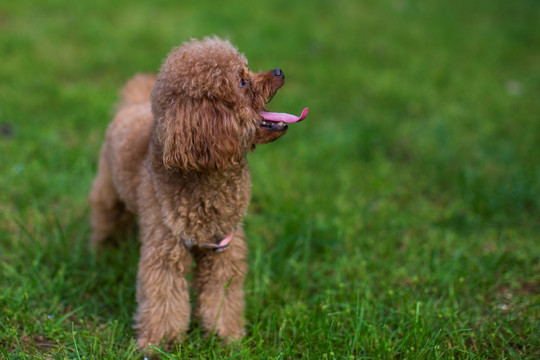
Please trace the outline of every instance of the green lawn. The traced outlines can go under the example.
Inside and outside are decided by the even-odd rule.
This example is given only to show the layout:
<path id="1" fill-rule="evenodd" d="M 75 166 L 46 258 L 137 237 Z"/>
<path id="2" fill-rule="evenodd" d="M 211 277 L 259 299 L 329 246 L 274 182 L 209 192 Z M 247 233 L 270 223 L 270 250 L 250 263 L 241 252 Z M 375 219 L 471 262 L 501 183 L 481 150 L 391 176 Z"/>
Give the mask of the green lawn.
<path id="1" fill-rule="evenodd" d="M 253 182 L 253 198 L 246 224 L 250 253 L 250 271 L 246 281 L 248 335 L 241 343 L 225 347 L 195 326 L 181 346 L 157 358 L 304 359 L 539 359 L 540 351 L 540 7 L 537 0 L 492 1 L 434 0 L 233 1 L 229 2 L 134 1 L 0 0 L 0 359 L 139 359 L 135 345 L 132 321 L 138 246 L 134 238 L 96 258 L 86 250 L 89 234 L 87 194 L 96 169 L 97 156 L 120 86 L 136 72 L 156 72 L 169 50 L 192 37 L 216 34 L 230 39 L 246 55 L 253 70 L 284 68 L 288 82 L 271 103 L 270 109 L 295 113 L 309 105 L 310 116 L 276 143 L 259 147 L 249 158 Z"/>

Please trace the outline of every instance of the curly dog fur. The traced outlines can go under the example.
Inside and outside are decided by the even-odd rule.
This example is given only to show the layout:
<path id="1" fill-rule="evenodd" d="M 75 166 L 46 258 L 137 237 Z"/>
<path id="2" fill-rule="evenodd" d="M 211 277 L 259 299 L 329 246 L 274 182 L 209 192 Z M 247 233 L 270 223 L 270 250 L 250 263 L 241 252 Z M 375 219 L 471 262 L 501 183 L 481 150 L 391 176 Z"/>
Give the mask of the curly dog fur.
<path id="1" fill-rule="evenodd" d="M 191 261 L 195 260 L 193 283 L 197 299 L 193 314 L 203 328 L 228 340 L 240 338 L 244 332 L 244 301 L 243 284 L 247 269 L 246 262 L 247 249 L 242 224 L 250 199 L 251 179 L 245 155 L 257 145 L 275 140 L 286 132 L 287 126 L 266 127 L 260 114 L 284 81 L 283 72 L 279 69 L 257 73 L 250 72 L 245 57 L 227 41 L 216 38 L 206 38 L 201 41 L 193 40 L 173 49 L 164 62 L 158 75 L 137 75 L 125 85 L 116 116 L 108 128 L 100 156 L 98 171 L 90 193 L 92 233 L 90 243 L 92 247 L 97 248 L 117 232 L 132 227 L 137 216 L 140 230 L 141 252 L 137 278 L 137 308 L 135 319 L 138 346 L 142 348 L 163 341 L 180 341 L 188 328 L 191 311 L 186 275 L 191 271 Z M 220 253 L 205 244 L 218 244 L 229 234 L 233 234 L 228 248 Z"/>

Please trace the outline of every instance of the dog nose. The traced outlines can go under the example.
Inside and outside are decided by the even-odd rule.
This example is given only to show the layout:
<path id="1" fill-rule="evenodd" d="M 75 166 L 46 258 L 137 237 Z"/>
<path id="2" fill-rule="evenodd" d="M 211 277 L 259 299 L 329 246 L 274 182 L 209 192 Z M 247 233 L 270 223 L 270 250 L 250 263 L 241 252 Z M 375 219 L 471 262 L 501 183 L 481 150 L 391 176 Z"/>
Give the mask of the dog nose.
<path id="1" fill-rule="evenodd" d="M 274 76 L 284 78 L 284 75 L 283 71 L 279 68 L 277 68 L 273 70 L 273 72 Z"/>

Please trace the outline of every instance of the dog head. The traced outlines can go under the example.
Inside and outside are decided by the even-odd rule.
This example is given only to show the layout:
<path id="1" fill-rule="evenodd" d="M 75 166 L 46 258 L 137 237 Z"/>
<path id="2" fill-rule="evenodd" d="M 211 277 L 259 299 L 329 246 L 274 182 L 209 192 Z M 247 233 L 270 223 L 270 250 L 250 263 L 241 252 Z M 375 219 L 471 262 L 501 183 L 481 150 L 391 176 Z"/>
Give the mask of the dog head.
<path id="1" fill-rule="evenodd" d="M 288 123 L 299 121 L 305 117 L 306 108 L 301 118 L 286 114 L 265 112 L 265 107 L 284 82 L 284 73 L 279 69 L 252 74 L 247 65 L 247 60 L 230 42 L 215 38 L 206 38 L 201 41 L 193 40 L 173 49 L 163 64 L 151 94 L 152 108 L 155 119 L 155 128 L 163 154 L 163 161 L 166 167 L 197 171 L 218 170 L 240 163 L 248 151 L 256 145 L 273 141 L 285 134 Z"/>

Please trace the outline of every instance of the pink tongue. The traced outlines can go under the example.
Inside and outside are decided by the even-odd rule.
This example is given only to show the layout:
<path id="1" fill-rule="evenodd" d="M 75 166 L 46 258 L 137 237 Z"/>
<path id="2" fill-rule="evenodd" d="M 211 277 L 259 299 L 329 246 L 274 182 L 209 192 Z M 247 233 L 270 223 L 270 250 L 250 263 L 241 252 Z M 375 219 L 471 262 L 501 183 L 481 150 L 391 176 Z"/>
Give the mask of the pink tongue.
<path id="1" fill-rule="evenodd" d="M 300 117 L 293 115 L 285 113 L 265 112 L 261 112 L 260 114 L 265 120 L 275 122 L 279 122 L 292 123 L 299 122 L 306 118 L 308 113 L 308 108 L 305 108 L 302 112 L 300 116 Z"/>

